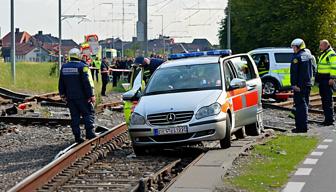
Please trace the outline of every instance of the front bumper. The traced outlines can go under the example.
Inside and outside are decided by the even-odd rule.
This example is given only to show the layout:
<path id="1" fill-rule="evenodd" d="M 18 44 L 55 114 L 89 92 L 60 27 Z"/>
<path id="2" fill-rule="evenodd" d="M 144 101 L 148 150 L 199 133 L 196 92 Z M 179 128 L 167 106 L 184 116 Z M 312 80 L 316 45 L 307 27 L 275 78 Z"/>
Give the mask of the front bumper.
<path id="1" fill-rule="evenodd" d="M 148 124 L 139 126 L 131 125 L 129 128 L 129 132 L 134 146 L 138 146 L 159 145 L 173 145 L 193 143 L 204 141 L 219 140 L 224 138 L 226 133 L 226 122 L 225 115 L 219 115 L 220 117 L 210 119 L 206 117 L 204 120 L 192 121 L 188 123 L 181 124 L 170 126 L 158 126 L 148 125 Z M 158 135 L 157 129 L 162 129 L 170 127 L 174 127 L 177 126 L 187 126 L 187 133 L 180 134 Z"/>

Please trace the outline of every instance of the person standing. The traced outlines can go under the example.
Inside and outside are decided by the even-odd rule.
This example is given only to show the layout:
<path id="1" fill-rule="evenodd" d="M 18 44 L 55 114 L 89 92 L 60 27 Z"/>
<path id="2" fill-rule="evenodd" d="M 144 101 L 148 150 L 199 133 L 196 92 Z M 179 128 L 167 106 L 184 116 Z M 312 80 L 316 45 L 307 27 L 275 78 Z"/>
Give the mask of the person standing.
<path id="1" fill-rule="evenodd" d="M 322 124 L 324 126 L 329 126 L 334 124 L 333 103 L 333 97 L 332 99 L 333 91 L 333 87 L 335 83 L 336 75 L 336 54 L 334 50 L 332 48 L 328 40 L 321 40 L 320 42 L 320 46 L 319 46 L 321 53 L 321 55 L 318 61 L 317 73 L 317 77 L 316 80 L 319 84 L 319 91 L 321 98 L 322 102 L 322 106 L 324 113 L 325 118 Z"/>
<path id="2" fill-rule="evenodd" d="M 94 64 L 92 65 L 95 69 L 92 71 L 90 72 L 94 73 L 92 75 L 96 77 L 93 77 L 93 80 L 96 78 L 97 83 L 99 80 L 99 73 L 101 66 L 101 62 L 98 57 L 95 57 L 95 59 L 92 63 Z"/>
<path id="3" fill-rule="evenodd" d="M 294 94 L 294 105 L 296 109 L 295 124 L 296 128 L 291 130 L 294 133 L 306 133 L 308 129 L 308 113 L 309 97 L 311 89 L 312 83 L 313 71 L 313 67 L 312 63 L 313 57 L 309 52 L 305 51 L 306 46 L 302 39 L 296 39 L 292 41 L 291 46 L 294 52 L 291 62 L 290 70 L 290 74 L 291 84 Z"/>
<path id="4" fill-rule="evenodd" d="M 117 82 L 118 80 L 117 81 L 118 76 L 117 78 L 118 73 L 116 71 L 112 71 L 112 87 L 117 87 Z M 111 67 L 113 69 L 117 69 L 117 67 L 118 59 L 115 59 L 112 64 Z"/>
<path id="5" fill-rule="evenodd" d="M 90 73 L 89 66 L 80 60 L 80 49 L 74 48 L 69 51 L 69 57 L 70 61 L 62 66 L 59 81 L 59 95 L 61 96 L 62 100 L 66 101 L 70 111 L 71 119 L 71 127 L 75 138 L 75 142 L 80 143 L 84 141 L 81 137 L 80 124 L 80 117 L 82 116 L 84 121 L 86 132 L 86 138 L 89 139 L 96 137 L 96 135 L 94 132 L 94 104 L 96 99 L 94 93 L 94 86 L 91 74 Z"/>
<path id="6" fill-rule="evenodd" d="M 108 62 L 106 57 L 104 57 L 101 66 L 100 70 L 101 70 L 102 86 L 101 94 L 102 96 L 106 96 L 106 87 L 109 81 L 109 67 Z"/>

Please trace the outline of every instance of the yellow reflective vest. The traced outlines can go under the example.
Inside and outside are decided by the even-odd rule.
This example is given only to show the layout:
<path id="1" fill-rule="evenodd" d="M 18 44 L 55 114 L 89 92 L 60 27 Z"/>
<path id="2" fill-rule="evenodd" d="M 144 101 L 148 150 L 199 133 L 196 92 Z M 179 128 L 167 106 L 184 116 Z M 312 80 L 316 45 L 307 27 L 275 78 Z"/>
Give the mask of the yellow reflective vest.
<path id="1" fill-rule="evenodd" d="M 319 60 L 317 70 L 319 75 L 320 74 L 325 75 L 329 75 L 334 78 L 336 78 L 336 55 L 335 51 L 331 48 L 330 48 L 324 52 L 323 53 L 320 57 Z"/>

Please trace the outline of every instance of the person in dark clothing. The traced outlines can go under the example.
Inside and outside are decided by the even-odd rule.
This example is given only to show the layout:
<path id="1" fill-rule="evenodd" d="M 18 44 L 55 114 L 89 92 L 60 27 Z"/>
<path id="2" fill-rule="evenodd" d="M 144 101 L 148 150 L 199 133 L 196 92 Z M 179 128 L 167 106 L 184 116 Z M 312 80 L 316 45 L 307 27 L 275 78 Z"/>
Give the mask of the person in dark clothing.
<path id="1" fill-rule="evenodd" d="M 59 83 L 59 94 L 62 100 L 66 101 L 70 111 L 71 119 L 71 127 L 75 138 L 75 142 L 80 143 L 84 141 L 81 137 L 80 124 L 80 117 L 82 116 L 84 121 L 86 132 L 86 138 L 89 139 L 96 137 L 94 130 L 94 117 L 95 113 L 94 108 L 95 99 L 94 90 L 94 86 L 93 82 L 88 65 L 80 60 L 80 50 L 76 48 L 69 50 L 70 61 L 62 66 L 60 74 Z"/>
<path id="2" fill-rule="evenodd" d="M 152 58 L 149 59 L 142 56 L 138 56 L 135 60 L 135 62 L 133 63 L 141 65 L 144 67 L 144 80 L 146 84 L 147 82 L 151 76 L 158 67 L 166 61 L 162 60 L 164 59 Z"/>
<path id="3" fill-rule="evenodd" d="M 294 133 L 306 133 L 308 129 L 308 118 L 307 120 L 308 113 L 309 97 L 311 89 L 312 84 L 313 72 L 313 56 L 309 52 L 305 51 L 305 42 L 301 39 L 296 39 L 290 44 L 294 51 L 290 68 L 291 85 L 294 92 L 294 104 L 296 111 L 295 120 L 295 124 L 296 128 L 291 130 Z"/>
<path id="4" fill-rule="evenodd" d="M 108 62 L 106 56 L 105 58 L 104 56 L 103 61 L 101 64 L 101 69 L 100 67 L 101 72 L 102 86 L 101 94 L 102 96 L 106 96 L 106 87 L 109 81 L 109 67 Z"/>
<path id="5" fill-rule="evenodd" d="M 134 62 L 135 61 L 131 58 L 128 58 L 126 65 L 126 69 L 131 69 L 132 65 Z M 128 76 L 128 83 L 130 83 L 131 79 L 131 74 L 129 71 Z"/>
<path id="6" fill-rule="evenodd" d="M 118 78 L 118 72 L 114 71 L 112 71 L 112 86 L 115 87 L 117 86 Z M 119 59 L 115 60 L 111 66 L 112 69 L 117 69 L 117 63 L 119 63 L 118 60 Z"/>

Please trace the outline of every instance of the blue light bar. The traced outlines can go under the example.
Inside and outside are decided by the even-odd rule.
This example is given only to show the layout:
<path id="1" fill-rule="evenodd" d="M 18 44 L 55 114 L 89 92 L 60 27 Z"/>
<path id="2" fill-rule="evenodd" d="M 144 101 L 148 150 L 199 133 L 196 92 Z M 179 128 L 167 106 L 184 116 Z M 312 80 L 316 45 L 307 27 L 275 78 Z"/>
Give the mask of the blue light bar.
<path id="1" fill-rule="evenodd" d="M 228 56 L 232 54 L 232 51 L 229 49 L 225 49 L 227 50 L 216 50 L 200 52 L 181 53 L 173 54 L 168 55 L 168 59 L 171 60 L 186 58 L 196 57 L 207 56 Z"/>
<path id="2" fill-rule="evenodd" d="M 225 50 L 219 50 L 207 51 L 207 55 L 210 55 L 208 56 L 213 55 L 224 56 L 228 56 L 232 54 L 232 51 L 229 49 Z"/>

